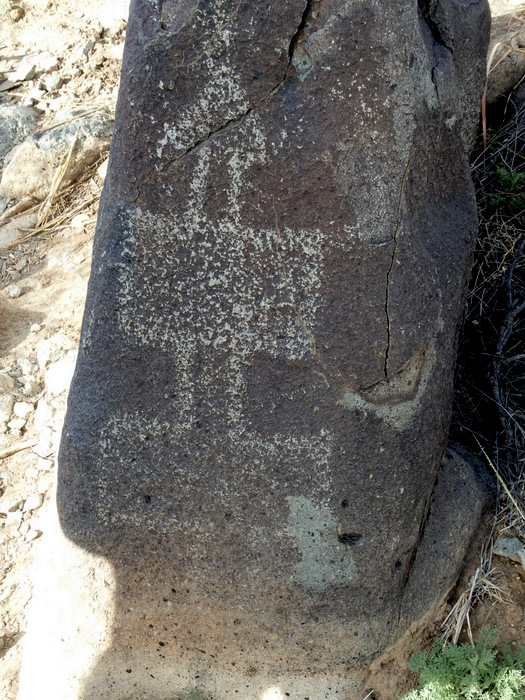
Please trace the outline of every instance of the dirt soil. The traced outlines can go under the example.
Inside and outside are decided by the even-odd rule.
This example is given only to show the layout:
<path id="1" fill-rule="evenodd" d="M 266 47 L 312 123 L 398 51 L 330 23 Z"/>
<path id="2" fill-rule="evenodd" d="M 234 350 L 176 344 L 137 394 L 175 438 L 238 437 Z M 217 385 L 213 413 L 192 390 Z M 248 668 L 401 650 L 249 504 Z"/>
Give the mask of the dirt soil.
<path id="1" fill-rule="evenodd" d="M 78 211 L 78 205 L 100 194 L 104 174 L 95 167 L 86 174 L 85 182 L 57 205 L 57 211 L 67 213 L 69 207 L 77 212 L 57 225 L 12 247 L 0 249 L 0 374 L 14 385 L 4 391 L 14 396 L 16 410 L 28 413 L 13 424 L 0 434 L 0 545 L 0 699 L 15 700 L 27 613 L 45 521 L 44 515 L 56 468 L 56 452 L 76 346 L 78 341 L 90 265 L 97 202 Z M 39 113 L 38 130 L 49 125 L 58 110 L 115 104 L 125 30 L 126 0 L 83 0 L 82 4 L 69 0 L 23 0 L 18 4 L 0 0 L 0 105 L 31 104 Z M 448 609 L 466 585 L 478 563 L 483 532 L 455 592 L 421 630 L 412 630 L 397 647 L 376 663 L 373 680 L 376 700 L 394 700 L 415 681 L 405 668 L 411 653 L 432 642 Z M 487 599 L 472 612 L 471 619 L 474 635 L 482 626 L 499 627 L 501 642 L 517 646 L 525 644 L 525 572 L 519 564 L 495 557 L 495 565 L 501 572 L 501 581 L 513 602 L 505 604 Z M 53 69 L 61 86 L 54 90 L 42 90 L 46 74 L 6 84 L 20 66 L 32 61 L 45 52 L 57 58 L 58 68 Z M 34 225 L 36 213 L 18 220 L 18 237 L 25 236 Z M 16 202 L 0 202 L 0 215 Z M 20 296 L 12 296 L 12 285 L 19 287 Z M 0 223 L 0 232 L 10 223 Z M 50 446 L 42 452 L 42 443 Z"/>

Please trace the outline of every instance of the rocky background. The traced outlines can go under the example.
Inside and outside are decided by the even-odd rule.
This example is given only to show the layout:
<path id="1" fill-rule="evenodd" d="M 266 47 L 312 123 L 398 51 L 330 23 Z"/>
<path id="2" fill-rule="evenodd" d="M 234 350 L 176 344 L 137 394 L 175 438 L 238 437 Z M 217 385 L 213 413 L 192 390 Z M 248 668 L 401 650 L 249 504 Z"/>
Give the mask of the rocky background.
<path id="1" fill-rule="evenodd" d="M 36 0 L 17 5 L 0 0 L 0 579 L 0 698 L 15 699 L 28 602 L 31 598 L 32 567 L 37 556 L 56 465 L 55 461 L 65 409 L 68 388 L 74 368 L 91 257 L 91 244 L 112 130 L 127 16 L 127 2 L 119 0 L 78 2 Z"/>
<path id="2" fill-rule="evenodd" d="M 69 383 L 73 373 L 91 257 L 91 244 L 110 142 L 126 24 L 127 6 L 126 0 L 85 0 L 82 4 L 69 0 L 26 0 L 21 3 L 0 0 L 0 683 L 0 698 L 15 699 L 26 617 L 26 607 L 32 596 L 31 578 L 45 524 L 45 507 L 50 497 Z M 494 23 L 501 35 L 494 37 L 492 45 L 504 40 L 515 48 L 494 72 L 492 90 L 496 97 L 523 78 L 523 36 L 508 20 L 523 8 L 511 0 L 496 0 L 492 8 L 501 17 Z M 498 627 L 507 629 L 509 641 L 523 643 L 524 572 L 518 564 L 501 564 L 515 602 L 498 617 Z M 509 50 L 500 45 L 494 50 L 494 64 Z M 480 615 L 475 624 L 486 624 Z"/>

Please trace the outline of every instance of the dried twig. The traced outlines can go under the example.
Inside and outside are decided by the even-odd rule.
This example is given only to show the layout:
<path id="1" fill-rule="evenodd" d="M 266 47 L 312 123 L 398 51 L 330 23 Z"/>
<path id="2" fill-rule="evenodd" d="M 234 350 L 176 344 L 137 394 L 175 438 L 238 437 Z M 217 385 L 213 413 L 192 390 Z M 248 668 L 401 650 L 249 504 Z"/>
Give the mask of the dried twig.
<path id="1" fill-rule="evenodd" d="M 5 459 L 19 452 L 24 450 L 29 449 L 37 445 L 38 441 L 32 440 L 19 443 L 0 451 L 0 460 Z"/>

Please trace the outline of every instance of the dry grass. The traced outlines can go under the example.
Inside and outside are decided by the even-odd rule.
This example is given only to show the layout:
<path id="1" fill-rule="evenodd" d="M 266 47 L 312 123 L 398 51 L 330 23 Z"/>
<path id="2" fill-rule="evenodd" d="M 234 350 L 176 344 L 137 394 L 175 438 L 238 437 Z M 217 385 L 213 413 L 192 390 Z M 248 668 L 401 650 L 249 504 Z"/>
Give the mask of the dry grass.
<path id="1" fill-rule="evenodd" d="M 46 199 L 42 202 L 35 204 L 27 200 L 18 204 L 0 218 L 0 225 L 31 213 L 37 213 L 36 224 L 15 242 L 0 249 L 0 287 L 8 285 L 21 274 L 29 272 L 32 266 L 39 263 L 41 256 L 37 242 L 42 237 L 56 234 L 67 229 L 73 228 L 78 236 L 78 249 L 93 237 L 96 223 L 99 202 L 103 181 L 97 171 L 102 162 L 108 157 L 106 153 L 90 167 L 80 179 L 67 187 L 62 188 L 63 180 L 75 146 L 76 137 L 63 162 L 57 170 Z M 82 222 L 73 220 L 83 213 Z M 25 260 L 25 265 L 20 267 Z"/>
<path id="2" fill-rule="evenodd" d="M 453 427 L 454 438 L 466 444 L 483 458 L 495 475 L 498 498 L 492 530 L 481 552 L 480 563 L 466 590 L 461 594 L 442 627 L 444 638 L 456 643 L 465 627 L 471 640 L 470 613 L 472 606 L 486 597 L 504 602 L 510 602 L 491 557 L 494 537 L 504 532 L 525 539 L 525 341 L 525 106 L 496 132 L 484 135 L 484 143 L 473 160 L 473 175 L 479 202 L 480 228 L 475 262 L 466 309 L 456 382 L 456 398 Z"/>

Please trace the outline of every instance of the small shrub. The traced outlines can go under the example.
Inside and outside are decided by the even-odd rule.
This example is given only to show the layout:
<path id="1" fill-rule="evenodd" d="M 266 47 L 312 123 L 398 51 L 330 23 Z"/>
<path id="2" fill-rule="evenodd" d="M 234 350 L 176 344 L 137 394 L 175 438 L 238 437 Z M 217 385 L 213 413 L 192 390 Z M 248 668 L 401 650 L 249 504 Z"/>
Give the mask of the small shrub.
<path id="1" fill-rule="evenodd" d="M 521 172 L 508 170 L 501 167 L 496 170 L 499 187 L 498 193 L 490 198 L 490 204 L 494 207 L 506 207 L 510 213 L 521 213 L 525 208 L 525 173 Z"/>
<path id="2" fill-rule="evenodd" d="M 525 700 L 525 647 L 514 653 L 508 646 L 502 652 L 496 651 L 497 630 L 483 630 L 474 645 L 468 644 L 455 645 L 438 642 L 429 653 L 424 651 L 413 655 L 408 665 L 411 671 L 420 672 L 420 683 L 417 689 L 402 696 L 399 700 Z"/>

